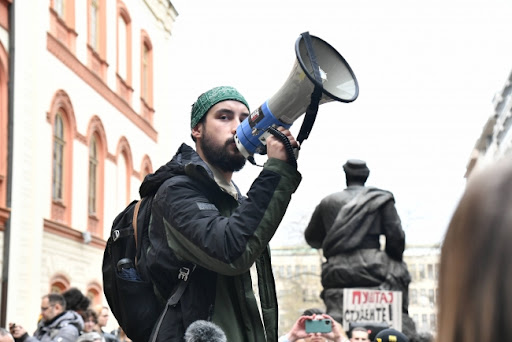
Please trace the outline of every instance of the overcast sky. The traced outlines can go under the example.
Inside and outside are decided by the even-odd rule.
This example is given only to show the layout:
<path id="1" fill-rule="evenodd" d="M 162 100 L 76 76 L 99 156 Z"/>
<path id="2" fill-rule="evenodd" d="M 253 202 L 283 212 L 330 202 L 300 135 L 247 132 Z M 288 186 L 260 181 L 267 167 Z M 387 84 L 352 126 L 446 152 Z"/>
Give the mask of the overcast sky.
<path id="1" fill-rule="evenodd" d="M 169 139 L 173 153 L 181 140 L 190 144 L 188 120 L 191 105 L 200 93 L 219 85 L 233 85 L 242 92 L 253 110 L 274 94 L 286 80 L 295 60 L 294 42 L 305 30 L 331 44 L 350 64 L 359 82 L 360 95 L 353 103 L 332 102 L 321 106 L 311 136 L 304 142 L 299 161 L 299 167 L 303 180 L 291 203 L 282 225 L 270 245 L 277 246 L 302 240 L 302 233 L 316 204 L 325 196 L 346 187 L 342 165 L 349 158 L 365 159 L 371 171 L 367 184 L 393 191 L 409 244 L 440 242 L 452 213 L 465 185 L 464 175 L 470 154 L 484 124 L 493 111 L 492 101 L 495 94 L 502 89 L 512 68 L 512 2 L 503 0 L 437 0 L 425 1 L 403 0 L 316 1 L 286 0 L 171 0 L 179 14 L 174 26 L 171 42 L 173 54 L 169 58 L 173 80 L 169 85 L 169 99 L 174 115 L 183 115 L 183 122 L 172 130 L 168 136 L 160 135 L 163 145 Z M 245 194 L 259 169 L 249 165 L 233 179 Z M 302 117 L 291 127 L 297 135 Z"/>

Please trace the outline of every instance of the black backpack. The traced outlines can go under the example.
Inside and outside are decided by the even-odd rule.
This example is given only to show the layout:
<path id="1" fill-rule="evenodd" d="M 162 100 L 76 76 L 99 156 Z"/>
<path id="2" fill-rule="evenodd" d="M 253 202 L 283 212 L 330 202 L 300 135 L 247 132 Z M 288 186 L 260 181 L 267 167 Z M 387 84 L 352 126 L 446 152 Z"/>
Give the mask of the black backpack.
<path id="1" fill-rule="evenodd" d="M 146 253 L 150 245 L 148 232 L 151 218 L 151 207 L 153 200 L 153 195 L 132 201 L 114 220 L 104 253 L 102 269 L 104 292 L 111 311 L 128 337 L 135 342 L 148 342 L 151 336 L 155 341 L 168 308 L 177 304 L 188 283 L 188 275 L 196 267 L 181 267 L 176 285 L 167 302 L 157 297 L 147 268 Z"/>

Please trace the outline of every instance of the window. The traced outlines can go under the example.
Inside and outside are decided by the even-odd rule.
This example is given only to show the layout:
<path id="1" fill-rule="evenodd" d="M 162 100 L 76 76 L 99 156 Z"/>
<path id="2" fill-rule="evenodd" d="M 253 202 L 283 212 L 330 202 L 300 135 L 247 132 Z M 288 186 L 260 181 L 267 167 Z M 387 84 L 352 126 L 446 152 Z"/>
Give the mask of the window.
<path id="1" fill-rule="evenodd" d="M 97 186 L 97 177 L 98 179 L 97 172 L 98 165 L 97 150 L 96 139 L 93 135 L 89 147 L 89 185 L 88 208 L 88 212 L 90 216 L 94 216 L 96 213 L 96 208 Z"/>
<path id="2" fill-rule="evenodd" d="M 119 142 L 117 148 L 117 162 L 116 160 L 117 168 L 117 207 L 117 211 L 121 211 L 129 202 L 131 198 L 130 193 L 131 177 L 133 173 L 133 165 L 132 160 L 131 149 L 127 139 L 124 137 L 122 137 Z"/>
<path id="3" fill-rule="evenodd" d="M 141 116 L 151 123 L 153 122 L 153 116 L 154 112 L 153 105 L 153 51 L 152 44 L 147 33 L 144 31 L 142 31 L 141 45 L 142 49 L 141 54 L 141 84 L 140 88 L 141 105 Z"/>
<path id="4" fill-rule="evenodd" d="M 434 289 L 430 289 L 428 290 L 429 294 L 429 303 L 433 305 L 434 303 L 435 305 L 435 302 Z"/>
<path id="5" fill-rule="evenodd" d="M 52 157 L 51 161 L 52 165 L 51 212 L 50 216 L 51 220 L 69 225 L 71 225 L 72 185 L 72 174 L 73 139 L 75 135 L 75 121 L 73 109 L 70 99 L 63 90 L 59 90 L 54 96 L 48 114 L 47 119 L 52 128 Z"/>
<path id="6" fill-rule="evenodd" d="M 53 171 L 52 194 L 52 199 L 55 201 L 62 201 L 63 197 L 62 189 L 63 187 L 63 170 L 64 148 L 65 144 L 64 135 L 64 127 L 61 113 L 57 113 L 54 124 L 54 133 L 53 164 Z"/>
<path id="7" fill-rule="evenodd" d="M 87 59 L 88 67 L 99 77 L 104 81 L 106 80 L 107 65 L 106 60 L 106 9 L 105 0 L 87 0 L 87 34 L 88 32 L 87 41 Z"/>
<path id="8" fill-rule="evenodd" d="M 428 279 L 429 279 L 433 280 L 434 278 L 434 269 L 432 264 L 428 264 L 427 267 L 428 275 Z"/>
<path id="9" fill-rule="evenodd" d="M 99 5 L 98 0 L 91 0 L 90 4 L 89 17 L 89 39 L 90 39 L 89 43 L 92 49 L 97 52 L 99 51 Z"/>
<path id="10" fill-rule="evenodd" d="M 423 264 L 419 264 L 419 279 L 421 280 L 425 279 L 425 265 Z"/>
<path id="11" fill-rule="evenodd" d="M 411 304 L 417 304 L 418 302 L 417 294 L 417 290 L 416 289 L 412 289 L 411 292 L 411 296 L 410 301 L 411 299 Z"/>
<path id="12" fill-rule="evenodd" d="M 133 90 L 132 87 L 131 56 L 132 43 L 131 28 L 131 19 L 128 11 L 125 5 L 122 1 L 118 1 L 117 33 L 117 93 L 129 104 L 131 104 Z"/>
<path id="13" fill-rule="evenodd" d="M 430 314 L 430 329 L 433 331 L 437 330 L 436 329 L 436 315 L 434 314 Z"/>
<path id="14" fill-rule="evenodd" d="M 104 179 L 105 161 L 107 153 L 106 135 L 101 121 L 98 116 L 93 116 L 89 124 L 87 136 L 89 153 L 87 161 L 88 163 L 88 171 L 87 198 L 88 204 L 87 208 L 88 218 L 88 223 L 87 230 L 93 235 L 103 238 L 105 234 L 103 224 L 104 202 Z"/>
<path id="15" fill-rule="evenodd" d="M 61 19 L 65 19 L 64 13 L 66 12 L 64 11 L 65 1 L 63 0 L 55 0 L 54 7 L 54 9 L 57 14 Z"/>
<path id="16" fill-rule="evenodd" d="M 75 53 L 75 45 L 77 33 L 75 31 L 75 9 L 74 0 L 50 0 L 50 28 L 49 33 L 69 50 L 73 53 Z"/>
<path id="17" fill-rule="evenodd" d="M 67 290 L 70 286 L 70 282 L 66 277 L 61 274 L 55 274 L 50 280 L 50 289 L 49 293 L 62 293 Z"/>
<path id="18" fill-rule="evenodd" d="M 127 62 L 126 64 L 127 56 L 127 24 L 123 16 L 120 16 L 118 23 L 118 75 L 124 80 L 126 80 L 127 74 Z"/>

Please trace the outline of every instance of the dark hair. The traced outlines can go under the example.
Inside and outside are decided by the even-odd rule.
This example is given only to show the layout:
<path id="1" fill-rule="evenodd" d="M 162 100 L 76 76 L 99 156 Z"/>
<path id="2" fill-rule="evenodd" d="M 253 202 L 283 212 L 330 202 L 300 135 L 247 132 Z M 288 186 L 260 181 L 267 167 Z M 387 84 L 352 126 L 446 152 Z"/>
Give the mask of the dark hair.
<path id="1" fill-rule="evenodd" d="M 53 305 L 56 304 L 60 304 L 63 310 L 64 311 L 65 311 L 67 307 L 65 298 L 60 294 L 56 293 L 51 293 L 46 295 L 42 298 L 47 297 L 49 302 L 49 303 Z"/>
<path id="2" fill-rule="evenodd" d="M 452 217 L 442 246 L 440 262 L 438 323 L 436 340 L 447 342 L 508 341 L 512 339 L 512 325 L 507 323 L 512 317 L 512 269 L 509 265 L 512 255 L 510 244 L 512 238 L 512 166 L 510 160 L 497 163 L 473 175 L 469 180 L 465 191 Z"/>
<path id="3" fill-rule="evenodd" d="M 88 308 L 90 309 L 85 310 L 82 314 L 83 320 L 84 318 L 84 322 L 88 320 L 90 318 L 92 318 L 97 325 L 98 321 L 98 316 L 96 312 L 92 309 Z"/>
<path id="4" fill-rule="evenodd" d="M 88 309 L 90 305 L 90 299 L 83 295 L 81 291 L 74 287 L 69 289 L 62 293 L 62 295 L 65 299 L 67 304 L 67 309 L 79 312 L 82 312 Z"/>
<path id="5" fill-rule="evenodd" d="M 325 313 L 321 310 L 317 308 L 308 308 L 310 309 L 306 309 L 303 313 L 304 316 L 312 316 L 314 314 L 321 314 Z"/>

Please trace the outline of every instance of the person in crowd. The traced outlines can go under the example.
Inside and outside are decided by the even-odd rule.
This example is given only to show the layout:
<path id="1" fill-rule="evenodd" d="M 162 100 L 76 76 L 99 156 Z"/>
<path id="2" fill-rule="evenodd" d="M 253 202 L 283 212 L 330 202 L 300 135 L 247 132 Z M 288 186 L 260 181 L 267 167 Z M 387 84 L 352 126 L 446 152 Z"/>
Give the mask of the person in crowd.
<path id="1" fill-rule="evenodd" d="M 326 312 L 339 322 L 343 320 L 343 289 L 348 288 L 368 288 L 402 291 L 403 316 L 402 323 L 411 334 L 415 331 L 414 323 L 408 315 L 408 288 L 411 278 L 403 259 L 405 244 L 405 235 L 395 205 L 394 197 L 391 192 L 374 187 L 364 186 L 371 172 L 365 161 L 357 159 L 349 159 L 343 166 L 346 177 L 346 189 L 329 195 L 321 200 L 314 211 L 304 234 L 307 242 L 312 248 L 321 249 L 326 260 L 322 266 L 321 280 L 323 288 L 321 295 L 326 307 Z M 384 250 L 381 249 L 380 240 L 381 235 L 385 236 L 386 241 Z"/>
<path id="2" fill-rule="evenodd" d="M 260 342 L 277 339 L 278 312 L 274 280 L 272 273 L 268 244 L 280 224 L 293 194 L 302 180 L 295 163 L 290 161 L 285 144 L 273 135 L 266 136 L 267 160 L 261 172 L 252 185 L 246 197 L 242 195 L 232 179 L 233 173 L 242 169 L 246 161 L 245 157 L 239 152 L 234 137 L 239 124 L 250 115 L 249 106 L 244 97 L 233 87 L 220 86 L 203 93 L 192 106 L 190 127 L 196 150 L 183 143 L 171 161 L 146 177 L 139 191 L 142 198 L 158 187 L 152 204 L 151 243 L 164 242 L 166 251 L 155 247 L 148 251 L 147 260 L 150 276 L 160 298 L 169 298 L 179 275 L 188 279 L 188 286 L 181 297 L 179 305 L 169 308 L 159 332 L 157 341 L 181 341 L 188 326 L 196 320 L 208 320 L 219 326 L 225 333 L 228 341 Z M 255 262 L 257 266 L 262 317 L 252 288 L 250 268 Z M 277 128 L 293 148 L 298 148 L 298 143 L 287 128 Z M 168 269 L 169 265 L 178 265 L 184 262 L 193 263 L 184 273 Z"/>
<path id="3" fill-rule="evenodd" d="M 297 320 L 289 332 L 279 338 L 278 342 L 293 342 L 297 341 L 312 342 L 325 342 L 329 341 L 336 342 L 347 342 L 349 341 L 346 334 L 341 325 L 328 315 L 323 313 L 321 310 L 314 308 L 305 310 L 302 315 Z M 321 319 L 329 319 L 331 322 L 332 331 L 327 333 L 306 333 L 306 320 L 319 320 Z"/>
<path id="4" fill-rule="evenodd" d="M 367 329 L 363 327 L 356 327 L 350 331 L 350 342 L 370 342 L 368 329 Z"/>
<path id="5" fill-rule="evenodd" d="M 108 320 L 110 316 L 110 311 L 109 307 L 103 305 L 99 305 L 96 309 L 98 323 L 99 331 L 102 336 L 105 340 L 107 342 L 118 342 L 118 341 L 117 337 L 113 334 L 105 331 L 105 327 L 107 326 Z"/>
<path id="6" fill-rule="evenodd" d="M 404 334 L 396 329 L 389 328 L 381 331 L 376 335 L 374 342 L 409 342 L 409 338 Z"/>
<path id="7" fill-rule="evenodd" d="M 82 333 L 96 332 L 100 333 L 100 329 L 98 323 L 98 317 L 96 311 L 95 311 L 91 309 L 86 309 L 82 315 L 84 319 L 84 327 Z"/>
<path id="8" fill-rule="evenodd" d="M 0 342 L 15 342 L 13 337 L 11 333 L 6 329 L 4 328 L 0 328 Z"/>
<path id="9" fill-rule="evenodd" d="M 33 336 L 29 336 L 27 332 L 21 325 L 10 323 L 10 330 L 16 342 L 48 342 L 52 341 L 65 342 L 75 342 L 79 335 L 79 332 L 83 330 L 84 324 L 83 317 L 73 310 L 67 310 L 65 300 L 62 295 L 55 293 L 51 293 L 42 297 L 41 304 L 41 319 Z"/>
<path id="10" fill-rule="evenodd" d="M 66 306 L 67 310 L 71 310 L 75 311 L 81 315 L 89 308 L 91 303 L 89 298 L 82 293 L 78 288 L 72 287 L 63 292 L 62 295 L 66 302 Z"/>
<path id="11" fill-rule="evenodd" d="M 452 216 L 442 244 L 440 261 L 438 315 L 436 341 L 455 342 L 507 341 L 512 340 L 512 325 L 507 323 L 512 319 L 512 269 L 508 263 L 512 258 L 512 249 L 509 244 L 512 240 L 512 161 L 506 158 L 474 172 L 468 180 L 466 188 Z"/>

